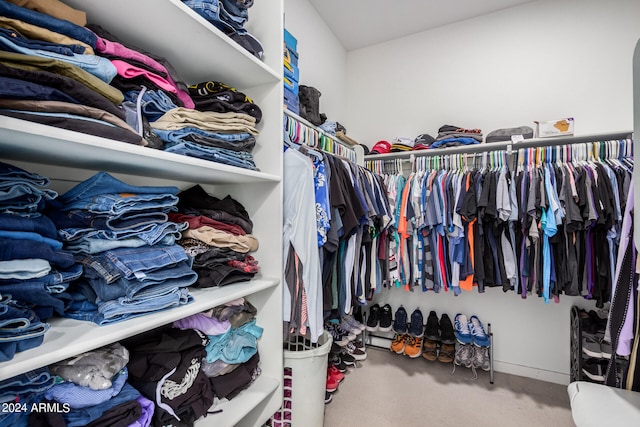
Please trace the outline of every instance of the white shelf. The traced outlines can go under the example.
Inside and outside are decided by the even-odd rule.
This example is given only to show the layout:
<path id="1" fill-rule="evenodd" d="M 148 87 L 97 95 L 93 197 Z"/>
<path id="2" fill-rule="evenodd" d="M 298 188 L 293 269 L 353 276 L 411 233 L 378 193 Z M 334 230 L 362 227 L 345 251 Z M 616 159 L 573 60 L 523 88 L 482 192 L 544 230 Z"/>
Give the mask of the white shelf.
<path id="1" fill-rule="evenodd" d="M 464 145 L 421 150 L 388 153 L 384 154 L 371 154 L 363 156 L 365 161 L 372 160 L 409 159 L 413 156 L 418 157 L 422 156 L 427 157 L 441 155 L 486 152 L 509 149 L 516 150 L 522 148 L 526 148 L 550 146 L 565 145 L 589 142 L 625 139 L 632 137 L 632 131 L 612 131 L 614 132 L 575 136 L 563 136 L 551 138 L 538 138 L 526 139 L 517 143 L 513 143 L 510 141 L 504 141 L 488 143 L 484 142 L 472 145 Z"/>
<path id="2" fill-rule="evenodd" d="M 17 353 L 11 361 L 0 363 L 0 381 L 14 376 L 73 356 L 126 338 L 208 309 L 232 300 L 274 287 L 279 284 L 279 279 L 258 279 L 250 281 L 233 284 L 219 288 L 189 289 L 195 301 L 183 306 L 150 314 L 129 320 L 104 326 L 100 326 L 94 323 L 63 318 L 55 318 L 50 321 L 51 327 L 46 333 L 43 344 L 33 349 Z"/>
<path id="3" fill-rule="evenodd" d="M 218 163 L 118 141 L 4 116 L 0 116 L 0 152 L 5 159 L 111 172 L 208 184 L 278 182 L 282 179 L 276 175 L 240 168 Z"/>
<path id="4" fill-rule="evenodd" d="M 236 425 L 254 408 L 276 391 L 281 381 L 281 378 L 275 379 L 262 374 L 250 387 L 243 391 L 232 400 L 223 400 L 217 405 L 211 408 L 212 411 L 219 410 L 223 412 L 207 415 L 206 417 L 198 419 L 195 424 L 198 427 L 209 426 L 222 426 L 220 425 L 231 426 Z"/>
<path id="5" fill-rule="evenodd" d="M 189 85 L 210 80 L 218 80 L 230 85 L 241 88 L 278 82 L 282 80 L 282 68 L 272 69 L 239 45 L 179 0 L 64 0 L 72 7 L 87 11 L 88 23 L 97 24 L 127 43 L 168 59 L 179 74 Z M 262 42 L 261 34 L 252 34 L 257 38 Z M 251 8 L 249 10 L 251 23 Z"/>

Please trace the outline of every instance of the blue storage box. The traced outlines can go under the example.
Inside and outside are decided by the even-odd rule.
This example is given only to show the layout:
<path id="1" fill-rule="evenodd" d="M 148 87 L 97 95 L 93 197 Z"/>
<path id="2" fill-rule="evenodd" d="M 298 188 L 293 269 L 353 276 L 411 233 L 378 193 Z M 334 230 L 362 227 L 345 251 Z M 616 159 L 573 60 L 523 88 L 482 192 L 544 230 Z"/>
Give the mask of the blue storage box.
<path id="1" fill-rule="evenodd" d="M 295 114 L 299 114 L 299 100 L 297 95 L 285 87 L 284 90 L 284 105 L 287 109 Z"/>
<path id="2" fill-rule="evenodd" d="M 285 29 L 284 30 L 284 42 L 286 47 L 294 52 L 297 52 L 297 39 L 290 33 Z"/>
<path id="3" fill-rule="evenodd" d="M 284 60 L 288 62 L 292 65 L 298 66 L 298 53 L 290 50 L 285 46 L 283 50 L 283 54 Z"/>
<path id="4" fill-rule="evenodd" d="M 284 72 L 284 77 L 290 80 L 297 82 L 299 81 L 299 70 L 297 66 L 292 64 L 285 59 L 284 62 L 283 66 Z"/>
<path id="5" fill-rule="evenodd" d="M 284 87 L 292 92 L 297 96 L 299 92 L 299 87 L 298 82 L 293 80 L 289 80 L 288 78 L 284 77 L 283 79 Z"/>

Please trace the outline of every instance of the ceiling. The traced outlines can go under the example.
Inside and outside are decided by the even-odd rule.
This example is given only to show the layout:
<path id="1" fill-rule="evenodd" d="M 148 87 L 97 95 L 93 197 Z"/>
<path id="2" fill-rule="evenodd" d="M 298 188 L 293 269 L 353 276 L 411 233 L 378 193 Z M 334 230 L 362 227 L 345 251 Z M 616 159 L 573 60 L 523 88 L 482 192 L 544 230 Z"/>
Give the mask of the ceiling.
<path id="1" fill-rule="evenodd" d="M 380 43 L 493 12 L 529 2 L 534 0 L 402 0 L 397 2 L 388 0 L 308 0 L 313 6 L 339 40 L 348 51 Z"/>

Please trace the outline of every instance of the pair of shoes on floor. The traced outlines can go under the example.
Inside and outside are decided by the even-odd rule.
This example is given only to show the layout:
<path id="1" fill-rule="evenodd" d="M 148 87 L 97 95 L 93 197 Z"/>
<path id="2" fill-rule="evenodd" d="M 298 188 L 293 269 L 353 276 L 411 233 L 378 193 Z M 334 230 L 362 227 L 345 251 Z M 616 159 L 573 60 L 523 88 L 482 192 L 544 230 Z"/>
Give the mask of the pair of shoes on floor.
<path id="1" fill-rule="evenodd" d="M 364 347 L 358 340 L 357 342 L 349 343 L 353 345 L 346 347 L 342 347 L 334 343 L 333 342 L 328 355 L 328 364 L 336 367 L 340 372 L 344 372 L 349 368 L 356 368 L 356 361 L 366 359 L 366 352 L 364 351 Z M 359 344 L 362 347 L 358 347 Z"/>
<path id="2" fill-rule="evenodd" d="M 328 364 L 326 382 L 326 392 L 332 393 L 336 391 L 341 381 L 344 380 L 344 375 L 338 368 L 331 364 Z"/>
<path id="3" fill-rule="evenodd" d="M 603 339 L 600 335 L 593 335 L 583 334 L 582 341 L 582 351 L 587 357 L 599 359 L 611 359 L 612 351 L 611 344 Z"/>
<path id="4" fill-rule="evenodd" d="M 424 342 L 422 355 L 424 359 L 431 362 L 438 361 L 444 363 L 452 363 L 454 359 L 455 349 L 455 344 L 448 344 L 436 341 L 428 340 L 425 339 Z"/>
<path id="5" fill-rule="evenodd" d="M 481 369 L 488 372 L 491 368 L 491 363 L 489 351 L 489 347 L 480 347 L 473 344 L 463 344 L 459 342 L 455 345 L 456 348 L 454 356 L 454 365 L 463 366 L 467 368 L 477 369 Z"/>
<path id="6" fill-rule="evenodd" d="M 340 324 L 344 330 L 360 335 L 365 329 L 365 325 L 355 319 L 354 315 L 346 315 L 341 318 Z"/>
<path id="7" fill-rule="evenodd" d="M 379 331 L 384 332 L 388 332 L 392 330 L 393 317 L 391 305 L 387 304 L 381 306 L 376 303 L 371 306 L 369 310 L 369 315 L 366 322 L 366 330 L 370 332 L 375 332 Z"/>
<path id="8" fill-rule="evenodd" d="M 456 340 L 453 325 L 448 315 L 444 312 L 439 320 L 437 314 L 433 309 L 429 314 L 425 328 L 424 337 L 425 337 L 422 356 L 429 361 L 439 361 L 445 363 L 450 363 L 454 361 L 455 347 Z"/>
<path id="9" fill-rule="evenodd" d="M 412 312 L 409 322 L 407 313 L 404 307 L 400 306 L 396 311 L 393 325 L 393 329 L 396 334 L 408 334 L 414 337 L 422 337 L 424 333 L 423 317 L 421 309 L 417 308 Z"/>
<path id="10" fill-rule="evenodd" d="M 455 316 L 454 325 L 454 333 L 457 341 L 463 344 L 473 344 L 479 347 L 490 347 L 490 341 L 485 331 L 482 323 L 477 316 L 473 315 L 468 319 L 467 319 L 466 315 L 460 313 Z"/>
<path id="11" fill-rule="evenodd" d="M 466 315 L 460 313 L 455 316 L 454 325 L 454 334 L 457 340 L 454 358 L 454 364 L 474 369 L 481 369 L 487 371 L 491 370 L 491 363 L 489 349 L 491 342 L 485 331 L 482 323 L 477 316 L 474 315 L 467 319 Z"/>
<path id="12" fill-rule="evenodd" d="M 329 321 L 324 323 L 324 329 L 331 334 L 333 342 L 338 345 L 344 347 L 350 342 L 356 340 L 357 336 L 356 332 L 345 330 L 341 323 Z"/>
<path id="13" fill-rule="evenodd" d="M 600 310 L 596 311 L 592 310 L 587 311 L 581 308 L 578 312 L 579 319 L 582 331 L 591 334 L 596 334 L 600 332 L 604 332 L 608 319 L 608 313 L 604 311 Z"/>
<path id="14" fill-rule="evenodd" d="M 389 349 L 397 354 L 403 354 L 411 358 L 416 358 L 421 356 L 422 352 L 423 337 L 421 336 L 417 337 L 413 336 L 408 333 L 400 334 L 396 333 L 392 342 Z"/>

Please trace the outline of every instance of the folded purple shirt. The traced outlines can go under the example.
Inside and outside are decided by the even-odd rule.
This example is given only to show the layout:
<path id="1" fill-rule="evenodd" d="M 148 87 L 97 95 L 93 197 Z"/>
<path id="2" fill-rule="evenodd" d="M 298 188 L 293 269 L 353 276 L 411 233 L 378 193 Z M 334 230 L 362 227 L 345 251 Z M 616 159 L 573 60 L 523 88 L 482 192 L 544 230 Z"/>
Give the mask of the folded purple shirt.
<path id="1" fill-rule="evenodd" d="M 214 317 L 209 317 L 201 313 L 198 313 L 173 322 L 173 326 L 182 330 L 189 329 L 194 329 L 202 332 L 207 335 L 220 335 L 226 333 L 231 327 L 229 320 L 222 321 Z"/>

